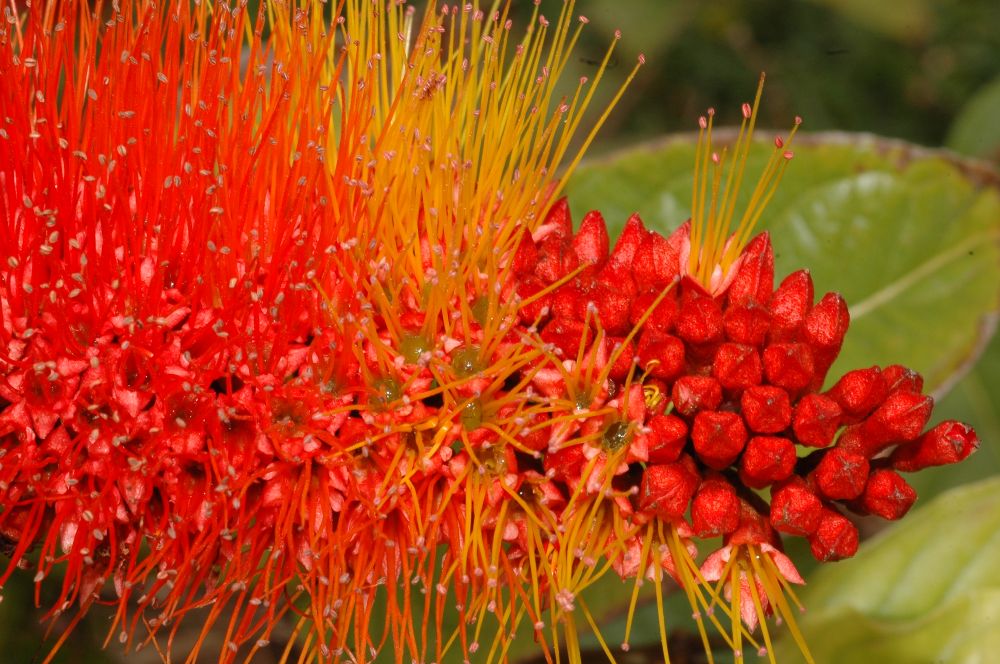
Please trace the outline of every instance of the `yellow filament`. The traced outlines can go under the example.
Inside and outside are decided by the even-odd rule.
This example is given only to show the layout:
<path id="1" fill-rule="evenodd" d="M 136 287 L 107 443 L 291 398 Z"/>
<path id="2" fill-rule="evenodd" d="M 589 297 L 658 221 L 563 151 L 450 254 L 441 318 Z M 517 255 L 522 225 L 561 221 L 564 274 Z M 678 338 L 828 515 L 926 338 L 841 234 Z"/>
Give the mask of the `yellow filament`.
<path id="1" fill-rule="evenodd" d="M 714 111 L 710 109 L 706 118 L 702 118 L 696 151 L 690 236 L 691 248 L 686 271 L 707 289 L 717 274 L 726 275 L 730 270 L 751 238 L 754 229 L 776 190 L 791 157 L 789 149 L 800 122 L 797 118 L 786 142 L 776 139 L 776 145 L 751 195 L 750 200 L 735 226 L 733 222 L 737 200 L 744 178 L 765 78 L 762 73 L 752 105 L 744 104 L 744 115 L 730 158 L 725 147 L 720 154 L 715 152 L 712 140 L 714 120 Z"/>

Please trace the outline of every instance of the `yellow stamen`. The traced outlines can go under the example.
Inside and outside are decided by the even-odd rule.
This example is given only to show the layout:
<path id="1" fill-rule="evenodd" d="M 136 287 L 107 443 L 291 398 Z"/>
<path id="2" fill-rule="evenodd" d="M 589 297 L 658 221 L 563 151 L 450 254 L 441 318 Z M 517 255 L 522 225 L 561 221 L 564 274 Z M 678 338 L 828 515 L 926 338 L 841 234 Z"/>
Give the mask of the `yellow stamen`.
<path id="1" fill-rule="evenodd" d="M 733 225 L 736 203 L 744 178 L 765 78 L 762 73 L 753 103 L 742 105 L 743 117 L 730 159 L 726 147 L 721 154 L 714 151 L 713 141 L 714 109 L 709 109 L 707 116 L 700 119 L 698 144 L 696 149 L 690 236 L 691 246 L 686 272 L 710 290 L 714 280 L 728 274 L 749 240 L 768 203 L 772 198 L 792 155 L 788 149 L 801 122 L 797 117 L 787 140 L 775 138 L 775 147 L 737 224 Z"/>

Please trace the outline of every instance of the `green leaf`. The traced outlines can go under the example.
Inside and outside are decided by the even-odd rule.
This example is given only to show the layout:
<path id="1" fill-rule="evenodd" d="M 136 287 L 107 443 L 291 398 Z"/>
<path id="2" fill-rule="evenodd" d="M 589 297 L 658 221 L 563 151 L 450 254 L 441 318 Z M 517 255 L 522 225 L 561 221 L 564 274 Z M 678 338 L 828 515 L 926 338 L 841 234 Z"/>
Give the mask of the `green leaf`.
<path id="1" fill-rule="evenodd" d="M 760 225 L 771 232 L 776 255 L 778 278 L 805 266 L 812 272 L 818 295 L 830 289 L 842 293 L 851 306 L 852 322 L 841 356 L 830 375 L 834 379 L 850 368 L 900 363 L 922 372 L 930 389 L 942 388 L 968 368 L 993 331 L 1000 290 L 1000 203 L 994 174 L 981 166 L 959 161 L 948 155 L 866 135 L 820 134 L 798 141 L 794 158 Z M 639 211 L 649 227 L 667 233 L 689 217 L 694 157 L 693 136 L 680 136 L 581 166 L 567 186 L 576 219 L 589 209 L 601 209 L 614 235 L 632 212 Z M 761 145 L 751 156 L 737 211 L 744 206 L 771 150 Z"/>
<path id="2" fill-rule="evenodd" d="M 886 662 L 993 662 L 1000 646 L 1000 630 L 995 629 L 1000 616 L 1000 493 L 1000 478 L 993 478 L 946 493 L 897 526 L 865 544 L 856 558 L 825 568 L 813 577 L 802 599 L 810 609 L 800 623 L 817 661 Z M 784 641 L 778 648 L 779 661 L 797 661 L 793 644 Z"/>
<path id="3" fill-rule="evenodd" d="M 972 99 L 966 104 L 950 129 L 946 145 L 951 148 L 969 155 L 1000 161 L 1000 124 L 996 121 L 1000 113 L 1000 76 L 978 91 Z"/>

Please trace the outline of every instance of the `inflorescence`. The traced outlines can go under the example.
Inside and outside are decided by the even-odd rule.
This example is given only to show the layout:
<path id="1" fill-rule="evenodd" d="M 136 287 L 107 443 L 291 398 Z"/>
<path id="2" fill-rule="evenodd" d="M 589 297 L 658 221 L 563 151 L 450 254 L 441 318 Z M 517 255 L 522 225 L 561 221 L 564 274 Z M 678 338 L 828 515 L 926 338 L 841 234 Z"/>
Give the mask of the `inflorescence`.
<path id="1" fill-rule="evenodd" d="M 95 601 L 116 606 L 111 635 L 193 663 L 212 628 L 226 632 L 220 662 L 252 657 L 286 617 L 308 661 L 369 661 L 386 652 L 397 661 L 439 661 L 450 652 L 500 662 L 517 631 L 533 632 L 548 660 L 580 661 L 577 621 L 586 621 L 611 659 L 584 591 L 609 572 L 633 583 L 624 648 L 643 583 L 652 582 L 666 652 L 663 595 L 672 587 L 687 595 L 708 653 L 715 631 L 741 661 L 745 646 L 771 654 L 768 616 L 782 618 L 809 659 L 794 619 L 796 568 L 783 552 L 782 537 L 803 537 L 821 562 L 853 556 L 859 533 L 845 512 L 899 519 L 917 498 L 902 474 L 961 460 L 979 445 L 969 426 L 949 421 L 927 429 L 933 403 L 915 372 L 897 365 L 860 369 L 826 380 L 849 326 L 848 304 L 835 292 L 816 300 L 808 271 L 794 272 L 776 287 L 771 240 L 752 231 L 792 155 L 781 137 L 745 212 L 732 224 L 759 102 L 743 107 L 743 127 L 730 159 L 711 145 L 712 113 L 703 119 L 690 221 L 665 238 L 632 217 L 613 246 L 600 213 L 588 213 L 575 233 L 556 166 L 580 160 L 572 141 L 605 67 L 561 99 L 554 90 L 586 18 L 573 19 L 571 1 L 551 24 L 537 11 L 527 35 L 515 42 L 507 10 L 445 5 L 420 17 L 404 3 L 348 0 L 324 17 L 322 5 L 269 3 L 254 17 L 243 8 L 168 0 L 111 6 L 37 2 L 20 14 L 8 7 L 0 41 L 0 437 L 0 532 L 9 562 L 0 585 L 20 567 L 62 586 L 49 615 L 82 616 Z M 185 617 L 204 624 L 198 643 L 179 653 L 173 637 Z M 714 548 L 698 563 L 696 539 Z"/>

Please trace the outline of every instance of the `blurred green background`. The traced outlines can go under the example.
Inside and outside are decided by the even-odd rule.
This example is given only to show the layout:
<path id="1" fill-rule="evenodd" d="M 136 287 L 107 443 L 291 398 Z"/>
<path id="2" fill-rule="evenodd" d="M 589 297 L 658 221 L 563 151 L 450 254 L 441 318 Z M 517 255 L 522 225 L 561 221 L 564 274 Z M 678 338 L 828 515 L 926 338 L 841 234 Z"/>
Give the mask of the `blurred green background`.
<path id="1" fill-rule="evenodd" d="M 786 129 L 797 114 L 805 119 L 804 132 L 831 130 L 871 133 L 933 147 L 945 147 L 996 163 L 1000 160 L 1000 12 L 996 0 L 834 0 L 685 2 L 666 0 L 581 0 L 577 11 L 590 19 L 566 79 L 593 75 L 616 28 L 624 33 L 593 109 L 600 109 L 642 52 L 647 61 L 589 153 L 594 158 L 674 132 L 690 132 L 707 106 L 717 107 L 722 124 L 738 119 L 739 103 L 752 99 L 759 73 L 766 70 L 768 78 L 759 126 Z M 0 663 L 42 662 L 52 642 L 32 607 L 34 592 L 28 571 L 8 583 L 0 609 Z M 1000 348 L 995 341 L 979 368 L 961 382 L 942 408 L 949 416 L 972 418 L 981 431 L 1000 432 L 996 395 L 1000 390 Z M 73 634 L 55 662 L 87 664 L 160 661 L 155 652 L 145 651 L 123 657 L 117 643 L 100 650 L 110 615 L 95 610 Z M 955 473 L 931 474 L 932 494 L 968 479 L 992 473 L 996 465 L 996 452 L 989 451 L 987 461 Z M 657 662 L 658 649 L 635 649 L 629 662 Z M 532 2 L 514 0 L 521 25 L 530 16 Z M 562 0 L 542 0 L 542 11 L 554 15 L 561 9 Z M 50 626 L 58 636 L 66 621 L 60 619 Z"/>
<path id="2" fill-rule="evenodd" d="M 989 0 L 896 0 L 890 3 L 859 0 L 734 1 L 690 2 L 671 0 L 582 0 L 578 10 L 590 19 L 574 74 L 593 71 L 615 29 L 624 33 L 610 78 L 621 80 L 641 52 L 647 61 L 598 140 L 598 150 L 630 144 L 665 133 L 694 130 L 697 116 L 711 105 L 719 110 L 721 121 L 737 119 L 740 102 L 751 100 L 761 70 L 769 76 L 759 125 L 786 128 L 796 114 L 805 118 L 804 129 L 868 132 L 934 146 L 952 144 L 980 156 L 999 157 L 1000 122 L 971 130 L 962 126 L 977 113 L 984 113 L 980 95 L 1000 96 L 1000 6 Z M 561 2 L 547 0 L 541 4 L 555 14 Z"/>

